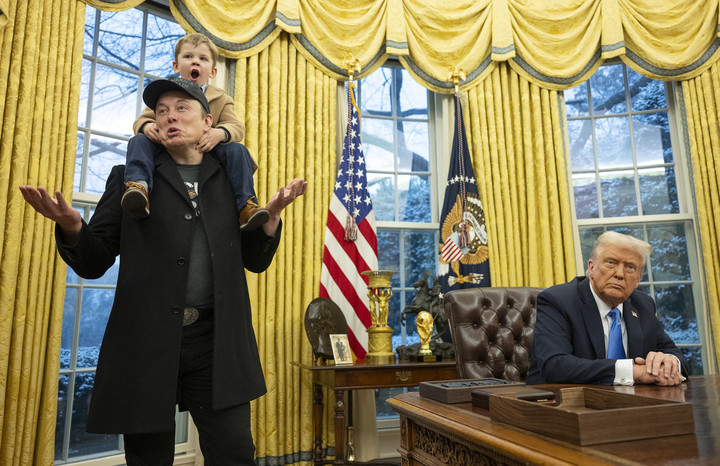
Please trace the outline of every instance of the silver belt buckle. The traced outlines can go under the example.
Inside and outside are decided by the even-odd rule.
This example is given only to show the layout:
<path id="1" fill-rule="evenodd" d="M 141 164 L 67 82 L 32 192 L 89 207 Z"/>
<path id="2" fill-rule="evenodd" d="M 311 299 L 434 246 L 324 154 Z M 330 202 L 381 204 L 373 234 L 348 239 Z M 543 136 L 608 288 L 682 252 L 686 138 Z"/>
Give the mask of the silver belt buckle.
<path id="1" fill-rule="evenodd" d="M 200 314 L 197 308 L 193 307 L 186 307 L 184 310 L 183 322 L 183 326 L 187 326 L 195 323 L 198 319 Z"/>

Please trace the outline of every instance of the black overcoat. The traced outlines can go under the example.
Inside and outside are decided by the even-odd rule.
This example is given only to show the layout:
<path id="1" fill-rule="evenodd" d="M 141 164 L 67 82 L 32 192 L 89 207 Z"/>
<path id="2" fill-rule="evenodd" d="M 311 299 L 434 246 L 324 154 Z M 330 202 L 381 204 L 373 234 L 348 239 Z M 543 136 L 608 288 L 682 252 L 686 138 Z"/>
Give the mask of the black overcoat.
<path id="1" fill-rule="evenodd" d="M 78 241 L 72 245 L 64 244 L 58 229 L 56 235 L 60 255 L 79 276 L 89 278 L 101 277 L 120 255 L 117 289 L 101 347 L 88 416 L 87 431 L 97 433 L 139 433 L 173 430 L 185 291 L 188 279 L 188 267 L 195 221 L 204 222 L 212 258 L 214 278 L 214 318 L 213 407 L 217 409 L 236 405 L 256 398 L 265 393 L 266 389 L 251 319 L 251 310 L 244 268 L 259 273 L 269 267 L 279 242 L 281 225 L 274 238 L 266 235 L 261 228 L 249 233 L 239 233 L 237 209 L 225 170 L 215 158 L 209 155 L 204 156 L 199 175 L 200 217 L 196 217 L 186 189 L 173 159 L 162 149 L 156 156 L 150 216 L 139 221 L 123 214 L 120 201 L 124 188 L 123 180 L 124 166 L 114 166 L 106 184 L 106 189 L 89 223 L 83 225 Z"/>

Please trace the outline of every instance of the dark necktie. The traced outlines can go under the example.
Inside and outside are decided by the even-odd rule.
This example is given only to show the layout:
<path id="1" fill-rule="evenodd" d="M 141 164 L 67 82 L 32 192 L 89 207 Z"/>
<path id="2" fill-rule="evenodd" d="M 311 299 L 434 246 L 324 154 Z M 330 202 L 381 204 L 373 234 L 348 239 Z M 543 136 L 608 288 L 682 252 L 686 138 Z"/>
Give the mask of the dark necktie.
<path id="1" fill-rule="evenodd" d="M 620 320 L 620 313 L 618 308 L 612 308 L 609 313 L 612 318 L 612 322 L 609 333 L 608 344 L 608 359 L 625 359 L 626 357 L 623 346 L 622 331 Z"/>

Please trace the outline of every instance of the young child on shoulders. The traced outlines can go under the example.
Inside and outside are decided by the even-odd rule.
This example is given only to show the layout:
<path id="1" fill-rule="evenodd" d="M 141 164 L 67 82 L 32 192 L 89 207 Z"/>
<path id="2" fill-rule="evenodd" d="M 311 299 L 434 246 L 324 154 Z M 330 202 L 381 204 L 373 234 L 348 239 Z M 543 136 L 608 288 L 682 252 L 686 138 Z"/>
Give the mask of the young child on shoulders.
<path id="1" fill-rule="evenodd" d="M 205 134 L 198 144 L 198 149 L 203 152 L 213 151 L 226 169 L 236 200 L 241 230 L 253 230 L 270 220 L 268 211 L 258 206 L 252 177 L 257 165 L 245 147 L 238 143 L 244 138 L 245 128 L 234 112 L 234 101 L 223 90 L 207 82 L 217 74 L 216 62 L 219 55 L 216 47 L 204 34 L 188 34 L 177 41 L 175 48 L 175 57 L 172 70 L 184 79 L 194 82 L 204 90 L 213 118 L 212 129 Z M 125 177 L 126 190 L 121 200 L 122 208 L 131 216 L 140 219 L 150 215 L 150 195 L 153 187 L 154 155 L 161 141 L 153 110 L 146 108 L 133 125 L 135 135 L 128 143 Z"/>

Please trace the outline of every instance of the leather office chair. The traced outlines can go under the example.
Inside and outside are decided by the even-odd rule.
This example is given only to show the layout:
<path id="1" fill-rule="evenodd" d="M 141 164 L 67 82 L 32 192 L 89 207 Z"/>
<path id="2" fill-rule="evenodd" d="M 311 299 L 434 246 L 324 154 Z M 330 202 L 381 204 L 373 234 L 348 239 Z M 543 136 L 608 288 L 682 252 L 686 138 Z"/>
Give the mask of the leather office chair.
<path id="1" fill-rule="evenodd" d="M 445 312 L 449 320 L 459 374 L 461 378 L 496 378 L 517 381 L 525 381 L 529 368 L 529 362 L 533 339 L 533 329 L 536 317 L 537 296 L 544 288 L 518 287 L 513 288 L 487 287 L 465 289 L 448 292 L 444 297 Z"/>

